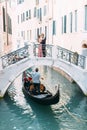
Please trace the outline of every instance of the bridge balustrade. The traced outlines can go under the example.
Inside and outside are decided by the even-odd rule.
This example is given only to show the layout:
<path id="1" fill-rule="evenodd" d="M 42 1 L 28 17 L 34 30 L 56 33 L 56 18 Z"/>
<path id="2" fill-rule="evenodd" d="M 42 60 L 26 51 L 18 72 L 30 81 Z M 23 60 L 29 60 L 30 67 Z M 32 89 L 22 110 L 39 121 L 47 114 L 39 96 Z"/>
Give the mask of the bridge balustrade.
<path id="1" fill-rule="evenodd" d="M 82 55 L 80 55 L 76 52 L 72 52 L 72 51 L 66 49 L 59 46 L 55 46 L 48 44 L 45 45 L 46 49 L 46 56 L 45 58 L 49 57 L 53 59 L 60 59 L 67 62 L 71 63 L 82 68 L 83 69 L 87 68 L 86 67 L 86 57 Z M 1 57 L 2 67 L 3 68 L 4 68 L 19 61 L 25 59 L 23 58 L 31 57 L 29 58 L 34 57 L 38 57 L 38 50 L 39 44 L 32 43 L 32 44 L 27 45 L 22 48 L 19 49 L 8 54 Z"/>
<path id="2" fill-rule="evenodd" d="M 4 68 L 19 61 L 29 56 L 29 51 L 28 50 L 30 46 L 26 46 L 17 50 L 7 54 L 1 57 L 2 61 L 2 67 Z"/>
<path id="3" fill-rule="evenodd" d="M 42 45 L 46 48 L 42 51 L 45 51 L 46 55 L 46 57 L 52 57 L 52 49 L 53 45 L 45 44 L 47 45 Z M 33 48 L 34 56 L 38 57 L 36 56 L 38 56 L 38 52 L 39 44 L 34 44 Z"/>
<path id="4" fill-rule="evenodd" d="M 86 65 L 86 57 L 77 53 L 78 52 L 73 52 L 64 48 L 57 46 L 57 51 L 58 49 L 57 53 L 58 51 L 57 56 L 57 58 L 59 58 L 65 61 L 69 62 L 82 68 L 85 69 Z"/>

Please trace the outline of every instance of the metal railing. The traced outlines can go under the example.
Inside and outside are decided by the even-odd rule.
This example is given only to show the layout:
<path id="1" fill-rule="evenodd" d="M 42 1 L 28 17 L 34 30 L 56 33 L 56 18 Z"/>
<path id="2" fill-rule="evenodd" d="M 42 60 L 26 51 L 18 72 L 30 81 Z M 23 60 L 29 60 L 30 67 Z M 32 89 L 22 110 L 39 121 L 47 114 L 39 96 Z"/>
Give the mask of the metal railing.
<path id="1" fill-rule="evenodd" d="M 8 53 L 8 54 L 1 57 L 2 61 L 2 67 L 4 68 L 19 61 L 29 56 L 30 55 L 29 52 L 29 46 L 25 46 L 25 47 L 19 49 L 10 53 Z"/>
<path id="2" fill-rule="evenodd" d="M 36 43 L 30 45 L 26 45 L 26 46 L 15 51 L 1 57 L 2 63 L 2 67 L 4 68 L 19 61 L 23 59 L 31 56 L 31 52 L 33 52 L 33 56 L 35 57 L 39 57 L 38 54 L 38 52 L 39 44 L 34 44 Z M 56 46 L 57 53 L 55 53 L 55 55 L 57 58 L 58 59 L 62 59 L 64 61 L 71 63 L 84 69 L 86 64 L 86 57 L 78 54 L 77 52 L 73 52 L 59 46 Z M 47 44 L 43 47 L 46 48 L 42 50 L 45 52 L 45 56 L 47 57 L 51 57 L 52 59 L 53 53 L 53 47 L 55 46 Z"/>
<path id="3" fill-rule="evenodd" d="M 45 57 L 52 57 L 52 47 L 54 46 L 47 44 L 45 46 L 44 44 L 42 48 L 44 49 L 42 49 L 43 53 L 44 54 L 46 55 L 44 56 L 43 57 L 47 56 Z M 34 56 L 36 56 L 40 57 L 42 56 L 39 56 L 39 52 L 38 49 L 40 45 L 41 44 L 34 44 L 33 49 Z"/>
<path id="4" fill-rule="evenodd" d="M 57 47 L 57 58 L 59 58 L 63 60 L 74 64 L 75 65 L 76 65 L 84 69 L 85 67 L 86 61 L 86 57 L 82 55 L 80 55 L 76 52 L 73 52 L 58 46 Z"/>

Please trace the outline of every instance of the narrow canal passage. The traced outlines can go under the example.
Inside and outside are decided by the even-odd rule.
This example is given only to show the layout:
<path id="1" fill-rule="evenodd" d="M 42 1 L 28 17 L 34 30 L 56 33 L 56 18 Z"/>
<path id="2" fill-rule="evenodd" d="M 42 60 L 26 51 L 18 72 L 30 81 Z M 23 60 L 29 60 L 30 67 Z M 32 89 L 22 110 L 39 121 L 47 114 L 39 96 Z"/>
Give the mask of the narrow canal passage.
<path id="1" fill-rule="evenodd" d="M 54 86 L 59 83 L 60 85 L 60 101 L 58 104 L 51 106 L 44 106 L 36 104 L 36 103 L 26 99 L 22 92 L 22 83 L 21 76 L 16 79 L 13 84 L 9 87 L 8 91 L 8 95 L 5 96 L 5 98 L 0 100 L 0 130 L 44 130 L 87 130 L 87 97 L 85 97 L 79 88 L 76 84 L 71 84 L 70 82 L 55 71 L 50 68 L 45 66 L 41 66 L 40 69 L 41 75 L 44 76 L 44 81 L 43 81 L 50 89 L 54 91 Z"/>

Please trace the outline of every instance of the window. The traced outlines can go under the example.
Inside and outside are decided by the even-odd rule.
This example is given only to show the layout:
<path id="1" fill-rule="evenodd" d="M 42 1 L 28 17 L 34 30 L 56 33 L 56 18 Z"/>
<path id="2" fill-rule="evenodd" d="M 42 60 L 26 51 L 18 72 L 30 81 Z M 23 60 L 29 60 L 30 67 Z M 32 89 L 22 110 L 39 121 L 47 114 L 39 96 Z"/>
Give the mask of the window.
<path id="1" fill-rule="evenodd" d="M 39 28 L 37 28 L 37 37 L 39 34 Z"/>
<path id="2" fill-rule="evenodd" d="M 21 13 L 21 22 L 23 22 L 23 17 Z"/>
<path id="3" fill-rule="evenodd" d="M 31 10 L 29 10 L 29 19 L 31 19 Z"/>
<path id="4" fill-rule="evenodd" d="M 53 21 L 53 32 L 52 30 L 54 36 L 56 33 L 56 23 L 57 22 Z"/>
<path id="5" fill-rule="evenodd" d="M 63 17 L 61 18 L 62 22 L 61 29 L 62 31 L 62 35 L 63 33 Z"/>
<path id="6" fill-rule="evenodd" d="M 26 11 L 26 20 L 28 20 L 28 11 Z"/>
<path id="7" fill-rule="evenodd" d="M 39 9 L 37 9 L 37 18 L 39 18 Z"/>
<path id="8" fill-rule="evenodd" d="M 37 11 L 36 7 L 34 7 L 34 17 L 36 17 L 36 13 Z"/>
<path id="9" fill-rule="evenodd" d="M 24 41 L 25 39 L 25 31 L 21 31 L 21 36 L 23 39 Z"/>
<path id="10" fill-rule="evenodd" d="M 42 32 L 42 27 L 40 27 L 40 35 Z"/>
<path id="11" fill-rule="evenodd" d="M 5 8 L 4 7 L 2 8 L 3 12 L 3 31 L 6 32 L 6 24 L 7 24 L 7 33 L 12 34 L 12 22 L 10 17 L 7 13 L 7 23 L 6 23 L 5 14 Z"/>
<path id="12" fill-rule="evenodd" d="M 44 7 L 44 14 L 42 15 L 46 16 L 46 4 Z"/>
<path id="13" fill-rule="evenodd" d="M 18 16 L 18 25 L 19 23 L 19 14 Z"/>
<path id="14" fill-rule="evenodd" d="M 25 13 L 23 13 L 23 21 L 25 21 Z"/>
<path id="15" fill-rule="evenodd" d="M 8 17 L 8 33 L 11 34 L 12 34 L 12 24 L 11 19 L 9 15 L 7 15 Z"/>
<path id="16" fill-rule="evenodd" d="M 87 5 L 85 5 L 85 30 L 87 30 Z"/>
<path id="17" fill-rule="evenodd" d="M 47 26 L 45 26 L 45 35 L 47 38 Z"/>
<path id="18" fill-rule="evenodd" d="M 17 0 L 17 4 L 20 4 L 25 1 L 23 0 Z"/>
<path id="19" fill-rule="evenodd" d="M 42 21 L 42 9 L 40 7 L 40 21 Z"/>
<path id="20" fill-rule="evenodd" d="M 77 32 L 77 10 L 75 10 L 75 32 Z"/>
<path id="21" fill-rule="evenodd" d="M 70 14 L 70 31 L 72 34 L 72 11 Z"/>
<path id="22" fill-rule="evenodd" d="M 29 42 L 29 30 L 27 30 L 27 39 Z"/>
<path id="23" fill-rule="evenodd" d="M 66 14 L 64 17 L 64 33 L 66 33 Z"/>
<path id="24" fill-rule="evenodd" d="M 2 10 L 3 8 L 3 31 L 6 32 L 6 28 L 5 23 L 6 22 L 5 19 L 5 8 L 3 6 Z"/>

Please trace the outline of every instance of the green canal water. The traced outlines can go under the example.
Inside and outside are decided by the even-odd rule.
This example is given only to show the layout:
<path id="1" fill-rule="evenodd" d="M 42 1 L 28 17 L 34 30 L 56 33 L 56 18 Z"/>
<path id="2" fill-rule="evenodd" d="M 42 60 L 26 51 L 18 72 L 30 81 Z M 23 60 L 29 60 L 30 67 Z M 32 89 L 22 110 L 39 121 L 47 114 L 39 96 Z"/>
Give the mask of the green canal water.
<path id="1" fill-rule="evenodd" d="M 71 84 L 69 81 L 53 70 L 51 68 L 42 66 L 40 69 L 41 75 L 44 76 L 44 81 L 43 81 L 54 93 L 54 89 L 55 85 L 59 83 L 60 85 L 60 101 L 58 104 L 50 106 L 46 106 L 40 105 L 36 103 L 29 99 L 26 99 L 22 91 L 22 83 L 21 76 L 18 77 L 10 87 L 9 86 L 8 92 L 3 99 L 0 99 L 0 130 L 87 130 L 87 97 L 85 97 L 79 87 L 75 83 Z"/>

